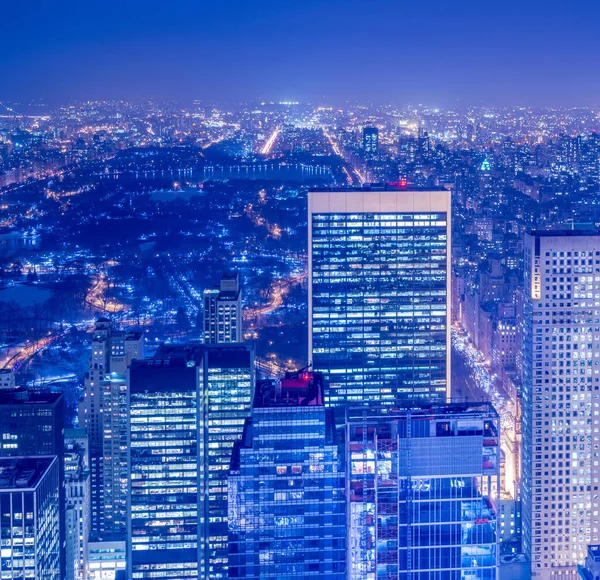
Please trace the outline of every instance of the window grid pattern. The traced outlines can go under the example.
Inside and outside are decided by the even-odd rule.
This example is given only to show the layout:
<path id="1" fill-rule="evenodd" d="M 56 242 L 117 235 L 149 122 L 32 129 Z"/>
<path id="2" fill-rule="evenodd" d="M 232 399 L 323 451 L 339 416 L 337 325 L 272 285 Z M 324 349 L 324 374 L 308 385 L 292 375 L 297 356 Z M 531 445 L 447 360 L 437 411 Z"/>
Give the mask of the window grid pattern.
<path id="1" fill-rule="evenodd" d="M 314 369 L 326 375 L 326 399 L 333 405 L 352 404 L 373 401 L 392 405 L 399 400 L 424 397 L 445 400 L 447 388 L 447 225 L 445 213 L 375 214 L 332 214 L 312 214 L 312 353 Z"/>

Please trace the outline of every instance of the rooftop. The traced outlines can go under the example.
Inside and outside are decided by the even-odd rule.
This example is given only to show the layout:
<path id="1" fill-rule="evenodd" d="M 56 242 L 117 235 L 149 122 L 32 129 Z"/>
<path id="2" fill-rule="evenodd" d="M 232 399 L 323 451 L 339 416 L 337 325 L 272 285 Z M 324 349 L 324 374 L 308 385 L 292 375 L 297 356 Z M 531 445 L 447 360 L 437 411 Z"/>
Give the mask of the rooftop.
<path id="1" fill-rule="evenodd" d="M 0 406 L 5 405 L 26 404 L 51 405 L 55 404 L 64 396 L 60 393 L 49 391 L 37 391 L 24 388 L 14 388 L 16 389 L 4 390 L 0 390 Z"/>
<path id="2" fill-rule="evenodd" d="M 312 188 L 308 191 L 315 192 L 358 192 L 379 191 L 383 192 L 392 191 L 421 192 L 440 191 L 447 191 L 447 189 L 443 187 L 419 187 L 404 185 L 397 183 L 373 183 L 360 186 L 346 187 L 326 187 Z"/>
<path id="3" fill-rule="evenodd" d="M 323 406 L 323 374 L 315 373 L 302 370 L 294 373 L 286 373 L 286 377 L 278 381 L 264 380 L 257 382 L 254 403 L 254 408 L 268 408 L 306 406 Z"/>
<path id="4" fill-rule="evenodd" d="M 595 544 L 597 545 L 588 545 L 588 555 L 596 562 L 600 562 L 600 545 Z"/>
<path id="5" fill-rule="evenodd" d="M 498 414 L 492 404 L 488 402 L 466 402 L 464 403 L 450 403 L 443 405 L 436 405 L 411 403 L 405 407 L 397 406 L 390 407 L 377 405 L 356 407 L 348 408 L 346 412 L 348 420 L 362 420 L 372 418 L 406 418 L 409 412 L 413 418 L 434 419 L 453 416 L 454 417 L 471 417 L 482 416 L 498 418 Z"/>
<path id="6" fill-rule="evenodd" d="M 52 464 L 58 460 L 56 456 L 32 456 L 30 457 L 4 457 L 0 458 L 0 491 L 10 491 L 16 489 L 34 489 L 39 483 Z"/>
<path id="7" fill-rule="evenodd" d="M 205 363 L 209 369 L 230 368 L 236 368 L 253 369 L 253 347 L 245 343 L 210 344 L 188 343 L 184 344 L 162 344 L 152 358 L 142 359 L 132 361 L 130 368 L 131 377 L 136 377 L 131 386 L 133 390 L 146 389 L 173 390 L 195 388 L 197 374 L 196 367 L 203 367 Z"/>
<path id="8" fill-rule="evenodd" d="M 600 231 L 593 229 L 557 229 L 555 230 L 532 230 L 527 233 L 533 237 L 592 237 L 600 235 Z"/>

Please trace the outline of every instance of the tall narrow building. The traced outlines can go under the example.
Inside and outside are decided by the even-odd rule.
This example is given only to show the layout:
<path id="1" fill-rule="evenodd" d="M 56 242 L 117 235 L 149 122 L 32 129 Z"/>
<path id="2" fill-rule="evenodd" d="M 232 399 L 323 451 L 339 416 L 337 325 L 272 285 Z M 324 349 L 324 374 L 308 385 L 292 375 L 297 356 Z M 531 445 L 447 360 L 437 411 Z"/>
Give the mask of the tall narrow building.
<path id="1" fill-rule="evenodd" d="M 132 360 L 143 357 L 143 337 L 140 332 L 115 330 L 108 319 L 102 317 L 96 323 L 93 335 L 89 368 L 84 381 L 84 398 L 79 407 L 79 424 L 87 433 L 89 440 L 91 487 L 91 534 L 94 539 L 124 538 L 126 530 L 127 468 L 127 422 L 126 405 L 127 397 L 126 370 Z"/>
<path id="2" fill-rule="evenodd" d="M 377 127 L 365 127 L 362 134 L 363 144 L 363 151 L 366 158 L 372 158 L 376 157 L 378 153 L 379 137 L 379 131 Z"/>
<path id="3" fill-rule="evenodd" d="M 59 457 L 53 456 L 5 457 L 0 458 L 0 519 L 1 544 L 0 557 L 0 577 L 4 580 L 40 579 L 49 580 L 62 580 L 60 553 L 61 549 L 60 516 L 59 489 L 61 485 L 59 463 Z"/>
<path id="4" fill-rule="evenodd" d="M 536 579 L 577 578 L 577 566 L 585 561 L 588 545 L 599 543 L 600 514 L 598 456 L 598 441 L 600 434 L 600 412 L 598 405 L 600 382 L 597 365 L 600 354 L 600 234 L 593 230 L 535 231 L 525 236 L 525 299 L 523 309 L 523 396 L 522 424 L 523 442 L 522 465 L 522 502 L 523 549 L 531 564 L 531 577 Z"/>
<path id="5" fill-rule="evenodd" d="M 219 289 L 208 289 L 204 291 L 204 312 L 203 316 L 204 330 L 204 342 L 208 344 L 233 343 L 238 343 L 243 340 L 242 329 L 242 293 L 240 283 L 239 274 L 226 274 L 222 276 Z"/>
<path id="6" fill-rule="evenodd" d="M 33 456 L 57 456 L 56 468 L 58 475 L 58 500 L 61 508 L 58 515 L 60 522 L 56 532 L 59 536 L 58 541 L 61 571 L 61 580 L 64 576 L 66 571 L 65 536 L 65 515 L 64 460 L 64 396 L 60 393 L 30 390 L 23 388 L 0 389 L 0 456 L 26 457 Z M 54 578 L 50 574 L 47 578 Z"/>
<path id="7" fill-rule="evenodd" d="M 499 561 L 497 507 L 500 468 L 499 417 L 489 403 L 421 407 L 404 410 L 381 408 L 356 408 L 346 410 L 346 495 L 348 503 L 348 580 L 400 579 L 456 579 L 493 580 L 497 578 Z"/>
<path id="8" fill-rule="evenodd" d="M 450 396 L 450 193 L 444 189 L 432 190 L 382 189 L 366 187 L 354 189 L 311 191 L 308 198 L 309 256 L 309 351 L 315 371 L 324 373 L 326 381 L 326 402 L 335 406 L 375 403 L 390 406 L 409 399 L 443 402 Z"/>
<path id="9" fill-rule="evenodd" d="M 65 549 L 66 557 L 66 580 L 88 580 L 87 570 L 88 544 L 90 532 L 90 483 L 88 439 L 84 429 L 66 429 L 64 434 L 65 440 L 65 478 L 64 482 L 65 490 L 65 531 L 66 545 Z"/>
<path id="10" fill-rule="evenodd" d="M 299 580 L 319 576 L 332 580 L 346 580 L 346 507 L 344 487 L 343 445 L 336 435 L 333 413 L 324 407 L 322 374 L 301 372 L 288 375 L 279 382 L 258 381 L 251 418 L 247 420 L 243 437 L 232 458 L 229 482 L 229 573 L 231 578 Z"/>
<path id="11" fill-rule="evenodd" d="M 242 344 L 220 345 L 163 345 L 151 359 L 133 361 L 129 371 L 130 467 L 128 573 L 130 578 L 199 578 L 214 579 L 227 577 L 227 477 L 233 445 L 241 436 L 245 419 L 250 412 L 254 380 L 254 359 L 252 347 Z"/>

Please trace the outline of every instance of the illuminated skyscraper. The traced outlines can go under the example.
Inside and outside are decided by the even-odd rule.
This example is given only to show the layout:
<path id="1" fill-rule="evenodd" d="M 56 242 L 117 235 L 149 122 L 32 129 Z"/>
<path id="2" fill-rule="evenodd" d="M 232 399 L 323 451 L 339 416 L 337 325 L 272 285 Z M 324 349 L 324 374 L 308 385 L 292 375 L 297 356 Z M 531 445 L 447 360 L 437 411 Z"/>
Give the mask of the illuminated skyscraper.
<path id="1" fill-rule="evenodd" d="M 490 404 L 466 404 L 398 410 L 357 408 L 347 410 L 346 429 L 346 495 L 348 503 L 348 578 L 352 580 L 410 579 L 433 580 L 496 580 L 498 571 L 498 543 L 496 498 L 499 488 L 500 455 L 499 438 L 499 417 Z"/>
<path id="2" fill-rule="evenodd" d="M 250 411 L 254 377 L 253 348 L 243 344 L 221 345 L 163 345 L 153 358 L 133 362 L 129 371 L 130 458 L 131 480 L 129 505 L 130 513 L 128 572 L 130 578 L 220 578 L 227 578 L 227 477 L 233 445 L 241 436 L 245 419 Z"/>
<path id="3" fill-rule="evenodd" d="M 59 500 L 60 477 L 59 458 L 54 456 L 8 457 L 0 458 L 0 537 L 1 541 L 0 562 L 0 577 L 4 580 L 40 579 L 49 580 L 62 580 L 60 550 L 61 535 L 60 531 Z"/>
<path id="4" fill-rule="evenodd" d="M 329 580 L 344 580 L 346 576 L 346 506 L 344 494 L 343 448 L 336 436 L 333 415 L 323 405 L 323 384 L 321 374 L 301 373 L 287 376 L 278 383 L 259 381 L 251 418 L 247 420 L 243 438 L 234 451 L 229 480 L 229 551 L 230 577 L 252 579 L 301 579 L 320 576 Z"/>
<path id="5" fill-rule="evenodd" d="M 378 153 L 379 133 L 378 128 L 374 127 L 365 127 L 362 134 L 363 142 L 363 150 L 366 158 L 371 158 L 376 157 Z"/>
<path id="6" fill-rule="evenodd" d="M 64 463 L 64 398 L 61 393 L 36 391 L 23 388 L 0 389 L 0 456 L 57 456 L 59 506 L 61 506 L 59 513 L 60 524 L 57 532 L 60 536 L 58 543 L 61 563 L 61 580 L 66 570 L 65 552 L 63 548 L 65 541 L 65 514 Z"/>
<path id="7" fill-rule="evenodd" d="M 101 318 L 96 323 L 92 340 L 92 349 L 88 372 L 84 380 L 85 396 L 79 407 L 79 422 L 88 435 L 89 443 L 91 482 L 91 529 L 93 538 L 124 538 L 126 527 L 127 467 L 127 431 L 128 427 L 126 410 L 127 388 L 125 373 L 128 366 L 134 358 L 143 358 L 143 337 L 140 332 L 115 330 L 108 319 Z"/>
<path id="8" fill-rule="evenodd" d="M 593 230 L 535 231 L 525 236 L 525 297 L 523 319 L 523 406 L 522 422 L 523 444 L 522 520 L 524 552 L 531 562 L 531 577 L 537 579 L 576 578 L 578 564 L 583 564 L 588 544 L 599 544 L 600 515 L 598 453 L 598 442 L 600 435 L 600 410 L 598 406 L 600 379 L 597 363 L 600 355 L 600 235 Z"/>
<path id="9" fill-rule="evenodd" d="M 447 190 L 363 189 L 314 191 L 309 193 L 309 347 L 315 371 L 324 373 L 326 380 L 326 401 L 332 405 L 373 403 L 394 405 L 403 400 L 414 399 L 442 402 L 450 395 L 450 194 Z"/>
<path id="10" fill-rule="evenodd" d="M 238 274 L 222 275 L 219 289 L 208 289 L 204 291 L 204 342 L 208 344 L 221 343 L 238 343 L 242 341 L 242 293 Z"/>
<path id="11" fill-rule="evenodd" d="M 90 483 L 88 439 L 84 429 L 66 429 L 65 434 L 65 454 L 64 458 L 65 468 L 65 503 L 66 513 L 65 517 L 66 557 L 66 580 L 87 580 L 87 573 L 88 540 L 90 533 L 90 518 L 91 514 L 90 503 Z"/>
<path id="12" fill-rule="evenodd" d="M 201 533 L 203 496 L 201 489 L 202 439 L 202 407 L 200 389 L 201 363 L 193 352 L 186 356 L 134 361 L 129 368 L 130 472 L 130 486 L 128 506 L 128 579 L 158 577 L 178 579 L 203 577 L 202 540 Z"/>
<path id="13" fill-rule="evenodd" d="M 60 393 L 35 391 L 22 388 L 0 390 L 0 456 L 53 455 L 59 456 L 62 462 L 64 442 L 64 396 Z"/>

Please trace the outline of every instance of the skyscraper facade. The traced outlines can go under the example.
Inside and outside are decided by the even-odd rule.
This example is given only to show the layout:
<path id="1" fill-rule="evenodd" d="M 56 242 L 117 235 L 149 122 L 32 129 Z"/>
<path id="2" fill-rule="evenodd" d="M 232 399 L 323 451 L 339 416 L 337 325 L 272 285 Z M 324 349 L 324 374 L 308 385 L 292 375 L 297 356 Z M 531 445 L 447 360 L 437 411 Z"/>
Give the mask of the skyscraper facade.
<path id="1" fill-rule="evenodd" d="M 91 488 L 90 483 L 88 439 L 84 429 L 65 429 L 64 435 L 65 441 L 64 469 L 65 473 L 64 485 L 65 489 L 65 540 L 66 580 L 87 580 L 87 562 L 91 512 L 90 499 Z"/>
<path id="2" fill-rule="evenodd" d="M 203 502 L 200 486 L 202 415 L 198 361 L 192 355 L 186 358 L 175 357 L 133 361 L 129 370 L 129 406 L 130 426 L 129 447 L 130 482 L 128 508 L 128 579 L 165 577 L 179 579 L 203 577 L 201 510 Z"/>
<path id="3" fill-rule="evenodd" d="M 29 457 L 0 457 L 0 577 L 7 580 L 35 579 L 54 580 L 62 580 L 60 552 L 61 547 L 59 489 L 61 484 L 60 479 L 59 459 L 55 456 L 33 456 Z"/>
<path id="4" fill-rule="evenodd" d="M 64 442 L 64 397 L 61 393 L 35 391 L 22 388 L 0 390 L 0 456 L 55 455 L 59 456 L 62 462 Z"/>
<path id="5" fill-rule="evenodd" d="M 252 347 L 241 344 L 222 345 L 163 345 L 151 359 L 132 362 L 129 373 L 130 459 L 131 479 L 129 507 L 130 511 L 129 556 L 131 578 L 155 578 L 158 573 L 164 578 L 227 578 L 227 476 L 233 445 L 241 435 L 245 419 L 250 411 L 254 380 L 254 360 Z"/>
<path id="6" fill-rule="evenodd" d="M 522 417 L 523 451 L 522 455 L 523 549 L 530 561 L 532 578 L 576 578 L 577 565 L 585 561 L 587 545 L 599 543 L 600 514 L 598 456 L 600 420 L 598 405 L 600 382 L 597 360 L 600 354 L 600 234 L 587 230 L 533 232 L 525 236 L 525 299 L 523 309 L 523 408 Z"/>
<path id="7" fill-rule="evenodd" d="M 92 350 L 88 370 L 84 382 L 85 395 L 79 409 L 79 424 L 86 430 L 89 440 L 91 483 L 91 526 L 93 538 L 124 538 L 126 526 L 127 468 L 127 433 L 128 425 L 126 411 L 127 392 L 126 369 L 133 359 L 143 357 L 143 337 L 140 332 L 115 330 L 108 319 L 102 318 L 96 322 L 92 340 Z"/>
<path id="8" fill-rule="evenodd" d="M 333 415 L 323 405 L 323 376 L 318 374 L 299 372 L 278 382 L 258 381 L 251 418 L 247 421 L 243 439 L 234 452 L 229 480 L 229 573 L 231 578 L 265 579 L 300 579 L 321 576 L 328 579 L 341 580 L 346 579 L 346 505 L 344 495 L 343 447 L 336 437 Z"/>
<path id="9" fill-rule="evenodd" d="M 379 131 L 377 127 L 365 127 L 362 134 L 363 144 L 363 150 L 366 158 L 372 158 L 378 155 L 379 136 Z"/>
<path id="10" fill-rule="evenodd" d="M 425 399 L 442 403 L 450 394 L 450 193 L 445 190 L 419 190 L 363 188 L 348 190 L 309 191 L 309 351 L 315 371 L 325 374 L 327 403 L 337 406 L 371 403 L 392 405 L 407 399 Z"/>
<path id="11" fill-rule="evenodd" d="M 203 388 L 204 438 L 203 458 L 204 488 L 207 500 L 205 506 L 205 522 L 207 579 L 227 578 L 228 554 L 228 503 L 227 479 L 234 445 L 241 437 L 246 419 L 250 413 L 254 388 L 254 353 L 251 346 L 240 344 L 228 345 L 205 345 L 204 350 Z"/>
<path id="12" fill-rule="evenodd" d="M 221 343 L 238 343 L 243 340 L 242 329 L 242 293 L 240 283 L 239 274 L 224 274 L 221 279 L 219 289 L 208 289 L 204 291 L 204 312 L 203 316 L 204 330 L 204 342 L 208 344 Z"/>
<path id="13" fill-rule="evenodd" d="M 64 459 L 64 397 L 61 393 L 30 390 L 23 388 L 0 389 L 0 456 L 56 456 L 59 485 L 58 489 L 60 510 L 59 515 L 60 524 L 57 531 L 59 535 L 59 552 L 62 578 L 66 572 L 65 543 L 65 516 Z"/>
<path id="14" fill-rule="evenodd" d="M 348 522 L 348 578 L 355 580 L 380 580 L 497 579 L 498 565 L 497 511 L 495 503 L 499 488 L 499 417 L 489 403 L 416 408 L 406 411 L 383 408 L 356 408 L 347 410 L 346 430 Z"/>

